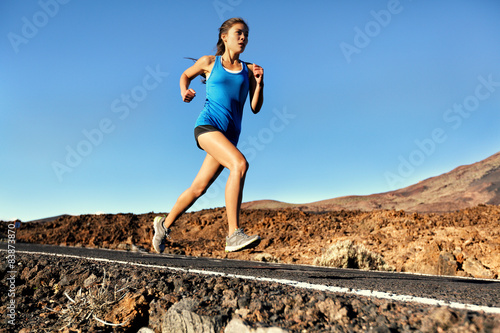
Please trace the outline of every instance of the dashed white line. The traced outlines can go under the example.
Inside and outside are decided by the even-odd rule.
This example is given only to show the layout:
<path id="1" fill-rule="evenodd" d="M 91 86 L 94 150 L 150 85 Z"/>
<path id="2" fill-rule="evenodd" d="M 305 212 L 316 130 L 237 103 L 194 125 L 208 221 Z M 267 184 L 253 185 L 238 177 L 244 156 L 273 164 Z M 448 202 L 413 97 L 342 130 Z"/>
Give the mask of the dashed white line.
<path id="1" fill-rule="evenodd" d="M 261 282 L 266 282 L 277 283 L 298 288 L 336 293 L 352 294 L 367 297 L 386 299 L 403 302 L 410 302 L 433 306 L 445 306 L 456 309 L 465 310 L 495 314 L 500 314 L 500 307 L 492 307 L 461 303 L 457 302 L 449 302 L 430 298 L 407 295 L 401 295 L 371 290 L 354 290 L 350 288 L 323 285 L 284 279 L 277 279 L 225 273 L 195 269 L 190 269 L 157 265 L 137 263 L 99 258 L 95 258 L 83 256 L 70 255 L 25 251 L 18 251 L 22 253 L 44 255 L 82 259 L 104 262 L 121 264 L 149 268 L 165 269 L 178 272 L 199 274 L 213 276 L 218 276 L 256 281 Z"/>

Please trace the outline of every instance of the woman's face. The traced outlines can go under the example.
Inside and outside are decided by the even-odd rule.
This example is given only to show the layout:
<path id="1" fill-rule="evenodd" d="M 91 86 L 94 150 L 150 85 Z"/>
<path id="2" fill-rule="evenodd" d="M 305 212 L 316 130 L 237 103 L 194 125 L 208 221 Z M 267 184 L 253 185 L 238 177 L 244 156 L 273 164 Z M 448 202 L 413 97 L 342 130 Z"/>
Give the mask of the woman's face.
<path id="1" fill-rule="evenodd" d="M 236 53 L 242 53 L 245 49 L 248 42 L 248 28 L 242 23 L 235 23 L 229 30 L 226 34 L 222 36 L 223 40 L 225 43 L 226 49 L 229 49 Z"/>

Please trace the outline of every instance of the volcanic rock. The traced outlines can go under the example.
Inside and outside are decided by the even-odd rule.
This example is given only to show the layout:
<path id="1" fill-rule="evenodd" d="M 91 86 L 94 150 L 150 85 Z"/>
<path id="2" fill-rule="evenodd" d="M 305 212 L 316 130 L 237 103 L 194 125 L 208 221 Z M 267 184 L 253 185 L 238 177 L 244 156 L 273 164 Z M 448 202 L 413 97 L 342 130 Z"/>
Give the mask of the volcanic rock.
<path id="1" fill-rule="evenodd" d="M 211 333 L 220 332 L 223 326 L 222 318 L 219 318 L 199 315 L 195 312 L 199 306 L 199 302 L 193 299 L 186 298 L 177 303 L 170 308 L 163 319 L 162 328 L 162 333 Z"/>
<path id="2" fill-rule="evenodd" d="M 437 274 L 440 275 L 444 275 L 455 276 L 458 268 L 457 260 L 456 262 L 454 255 L 448 252 L 444 252 L 439 255 L 439 256 L 437 268 Z"/>
<path id="3" fill-rule="evenodd" d="M 475 277 L 489 279 L 494 278 L 494 274 L 487 268 L 481 264 L 481 262 L 475 259 L 471 258 L 465 260 L 462 266 L 464 271 L 469 274 Z"/>

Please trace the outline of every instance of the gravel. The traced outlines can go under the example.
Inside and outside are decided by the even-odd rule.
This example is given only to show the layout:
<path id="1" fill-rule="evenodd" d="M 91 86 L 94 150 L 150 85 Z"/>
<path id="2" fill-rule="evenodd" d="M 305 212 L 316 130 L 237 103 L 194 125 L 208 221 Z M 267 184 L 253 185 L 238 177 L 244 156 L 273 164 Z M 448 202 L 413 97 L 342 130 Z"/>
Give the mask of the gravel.
<path id="1" fill-rule="evenodd" d="M 145 332 L 166 332 L 174 317 L 172 312 L 188 303 L 190 318 L 214 324 L 218 331 L 238 326 L 236 320 L 241 320 L 249 332 L 270 332 L 279 328 L 289 332 L 485 332 L 500 333 L 500 316 L 469 311 L 423 305 L 301 289 L 279 284 L 222 277 L 211 277 L 162 269 L 152 269 L 80 259 L 28 254 L 18 254 L 16 258 L 15 302 L 14 319 L 16 332 L 137 332 L 141 329 Z M 7 278 L 12 270 L 5 261 L 0 268 L 1 280 L 1 314 L 13 313 L 8 309 L 10 284 Z M 0 329 L 13 329 L 5 314 L 0 324 Z"/>

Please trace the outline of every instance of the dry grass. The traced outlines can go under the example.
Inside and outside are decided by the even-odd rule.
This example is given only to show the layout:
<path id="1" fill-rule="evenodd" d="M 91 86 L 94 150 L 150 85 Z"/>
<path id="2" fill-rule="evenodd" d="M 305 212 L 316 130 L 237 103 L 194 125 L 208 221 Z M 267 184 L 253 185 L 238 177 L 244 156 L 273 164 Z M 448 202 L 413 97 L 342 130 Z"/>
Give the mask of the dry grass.
<path id="1" fill-rule="evenodd" d="M 382 256 L 367 249 L 361 245 L 356 245 L 350 240 L 344 240 L 336 243 L 326 250 L 324 254 L 314 260 L 314 265 L 323 266 L 342 268 L 351 268 L 368 270 L 393 271 L 395 269 L 386 264 Z"/>
<path id="2" fill-rule="evenodd" d="M 119 288 L 115 283 L 113 288 L 109 287 L 113 284 L 107 278 L 105 269 L 102 283 L 93 285 L 84 291 L 81 287 L 76 294 L 72 298 L 66 291 L 64 294 L 68 300 L 67 304 L 59 305 L 55 309 L 45 308 L 50 311 L 58 313 L 59 317 L 56 327 L 60 326 L 59 331 L 73 327 L 81 327 L 88 325 L 89 321 L 94 320 L 105 326 L 123 326 L 128 322 L 118 323 L 110 323 L 101 319 L 121 300 L 129 294 L 128 280 Z"/>

